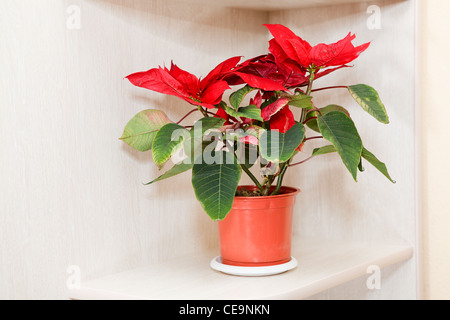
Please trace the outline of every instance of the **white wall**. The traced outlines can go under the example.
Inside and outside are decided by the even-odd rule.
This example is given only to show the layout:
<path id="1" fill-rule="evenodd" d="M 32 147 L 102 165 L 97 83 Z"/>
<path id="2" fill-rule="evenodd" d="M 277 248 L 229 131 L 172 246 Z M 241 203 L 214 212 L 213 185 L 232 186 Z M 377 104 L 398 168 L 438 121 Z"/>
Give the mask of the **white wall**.
<path id="1" fill-rule="evenodd" d="M 365 146 L 386 164 L 396 184 L 391 183 L 368 163 L 364 164 L 366 171 L 360 174 L 356 184 L 337 155 L 318 158 L 299 167 L 290 174 L 287 183 L 295 184 L 303 190 L 298 200 L 296 220 L 296 233 L 311 237 L 408 244 L 416 246 L 415 159 L 415 11 L 414 1 L 376 1 L 343 5 L 275 12 L 271 16 L 271 23 L 284 23 L 313 44 L 337 42 L 351 32 L 356 34 L 355 44 L 373 43 L 353 64 L 353 68 L 343 69 L 323 79 L 316 81 L 315 88 L 340 85 L 367 84 L 377 89 L 390 117 L 390 125 L 380 124 L 362 110 L 352 99 L 347 90 L 324 91 L 315 94 L 316 105 L 322 108 L 332 103 L 347 107 L 358 128 Z M 416 264 L 415 259 L 385 271 L 381 292 L 368 292 L 363 279 L 324 293 L 316 298 L 359 299 L 413 299 L 417 298 Z M 367 22 L 372 15 L 367 13 L 369 6 L 374 4 L 380 8 L 380 29 L 369 29 Z M 308 157 L 307 153 L 298 159 Z"/>
<path id="2" fill-rule="evenodd" d="M 302 188 L 296 212 L 296 234 L 364 241 L 384 241 L 415 244 L 414 83 L 414 12 L 412 2 L 378 1 L 382 9 L 382 30 L 367 30 L 367 4 L 334 7 L 269 13 L 182 4 L 167 1 L 129 0 L 5 0 L 0 11 L 0 89 L 2 151 L 0 157 L 0 299 L 66 299 L 67 266 L 77 265 L 81 268 L 83 280 L 132 268 L 143 263 L 158 262 L 179 254 L 192 252 L 217 243 L 216 227 L 202 211 L 193 194 L 188 174 L 147 188 L 141 185 L 157 175 L 149 154 L 137 154 L 118 140 L 127 121 L 138 112 L 147 108 L 163 109 L 174 120 L 180 119 L 191 108 L 182 102 L 133 87 L 123 79 L 128 74 L 175 61 L 179 66 L 199 75 L 204 75 L 222 60 L 235 55 L 250 57 L 267 52 L 268 34 L 261 24 L 269 22 L 281 22 L 291 27 L 313 43 L 337 41 L 351 31 L 357 33 L 357 43 L 373 41 L 372 48 L 360 58 L 352 70 L 338 72 L 330 81 L 353 85 L 357 81 L 372 85 L 379 90 L 391 116 L 391 126 L 381 125 L 364 113 L 342 91 L 332 97 L 318 96 L 318 103 L 337 102 L 348 105 L 367 146 L 387 164 L 398 183 L 394 186 L 368 165 L 356 185 L 337 158 L 328 158 L 309 163 L 290 176 L 287 182 Z M 318 296 L 333 298 L 415 298 L 415 264 L 411 262 L 390 268 L 383 275 L 383 293 L 369 293 L 363 283 L 359 280 Z M 81 30 L 69 30 L 65 24 L 72 14 L 65 12 L 71 4 L 80 7 Z"/>
<path id="3" fill-rule="evenodd" d="M 421 207 L 423 214 L 423 249 L 424 287 L 425 299 L 450 299 L 450 278 L 449 274 L 450 266 L 450 234 L 447 229 L 450 224 L 450 201 L 449 192 L 450 171 L 448 165 L 450 138 L 450 131 L 447 121 L 450 117 L 450 109 L 446 103 L 447 95 L 450 90 L 448 79 L 450 72 L 450 63 L 448 59 L 450 55 L 450 46 L 448 40 L 450 1 L 440 0 L 429 1 L 421 0 L 420 5 L 420 24 L 421 58 L 420 69 L 421 73 L 419 87 L 421 106 L 420 114 L 421 148 Z"/>
<path id="4" fill-rule="evenodd" d="M 178 120 L 191 108 L 184 103 L 136 88 L 122 79 L 131 73 L 170 63 L 172 59 L 181 67 L 199 75 L 204 75 L 224 59 L 237 55 L 251 57 L 266 52 L 266 31 L 262 26 L 268 14 L 170 3 L 166 1 L 74 0 L 5 0 L 0 11 L 0 88 L 0 128 L 2 137 L 0 159 L 0 299 L 66 299 L 66 271 L 69 265 L 79 265 L 83 280 L 131 268 L 141 263 L 157 262 L 177 254 L 191 252 L 215 243 L 216 229 L 195 200 L 188 175 L 147 188 L 141 184 L 157 176 L 150 155 L 133 152 L 118 140 L 127 121 L 140 111 L 149 108 L 164 109 L 173 120 Z M 80 7 L 81 30 L 70 30 L 65 26 L 73 11 L 66 12 L 70 4 Z"/>

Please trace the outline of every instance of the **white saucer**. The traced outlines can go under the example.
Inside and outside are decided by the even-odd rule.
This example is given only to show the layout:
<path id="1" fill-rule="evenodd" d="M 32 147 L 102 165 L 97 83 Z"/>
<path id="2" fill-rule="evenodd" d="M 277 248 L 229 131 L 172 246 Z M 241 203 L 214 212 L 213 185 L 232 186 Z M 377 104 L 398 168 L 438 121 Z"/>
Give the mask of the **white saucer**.
<path id="1" fill-rule="evenodd" d="M 226 265 L 221 262 L 221 257 L 216 257 L 211 261 L 210 265 L 212 269 L 226 274 L 238 276 L 253 277 L 258 277 L 275 275 L 287 272 L 297 267 L 298 263 L 296 259 L 292 257 L 290 261 L 286 263 L 278 265 L 271 266 L 257 267 L 246 267 Z"/>

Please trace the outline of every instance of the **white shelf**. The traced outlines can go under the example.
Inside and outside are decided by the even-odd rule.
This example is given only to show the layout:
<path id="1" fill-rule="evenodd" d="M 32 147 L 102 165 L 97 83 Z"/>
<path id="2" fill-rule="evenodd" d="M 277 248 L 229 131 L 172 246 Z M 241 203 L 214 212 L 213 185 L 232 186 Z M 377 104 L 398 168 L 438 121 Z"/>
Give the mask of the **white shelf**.
<path id="1" fill-rule="evenodd" d="M 224 7 L 248 9 L 266 11 L 273 11 L 282 10 L 303 8 L 308 7 L 320 6 L 335 5 L 351 3 L 364 3 L 368 1 L 364 0 L 244 0 L 246 1 L 238 0 L 174 0 L 172 1 L 195 3 L 204 5 L 208 5 Z"/>
<path id="2" fill-rule="evenodd" d="M 413 257 L 413 249 L 409 246 L 387 245 L 379 245 L 317 240 L 295 240 L 297 247 L 293 255 L 300 263 L 296 269 L 280 275 L 265 277 L 250 278 L 231 276 L 214 271 L 209 266 L 211 259 L 216 256 L 218 252 L 209 252 L 193 256 L 182 257 L 162 264 L 144 267 L 94 280 L 82 284 L 80 289 L 70 291 L 70 298 L 78 300 L 234 300 L 268 300 L 281 299 L 285 300 L 304 299 L 331 288 L 365 275 L 369 266 L 375 265 L 381 268 L 408 260 Z"/>

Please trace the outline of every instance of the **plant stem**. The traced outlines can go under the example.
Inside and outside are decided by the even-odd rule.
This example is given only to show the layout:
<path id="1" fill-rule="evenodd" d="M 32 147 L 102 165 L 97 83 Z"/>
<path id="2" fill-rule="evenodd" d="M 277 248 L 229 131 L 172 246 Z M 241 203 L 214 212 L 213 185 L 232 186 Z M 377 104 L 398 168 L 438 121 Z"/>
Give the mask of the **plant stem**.
<path id="1" fill-rule="evenodd" d="M 317 136 L 313 137 L 307 138 L 303 141 L 305 142 L 310 140 L 319 139 L 323 139 L 323 136 Z"/>
<path id="2" fill-rule="evenodd" d="M 311 70 L 311 72 L 309 82 L 306 93 L 307 96 L 310 96 L 312 92 L 312 86 L 315 79 L 315 70 Z"/>
<path id="3" fill-rule="evenodd" d="M 333 86 L 331 87 L 327 87 L 311 90 L 311 92 L 315 92 L 331 89 L 348 89 L 348 87 L 346 86 Z"/>
<path id="4" fill-rule="evenodd" d="M 241 164 L 241 167 L 243 170 L 251 179 L 256 185 L 261 192 L 264 192 L 264 188 L 263 187 L 258 180 L 245 165 Z"/>
<path id="5" fill-rule="evenodd" d="M 179 121 L 176 123 L 179 124 L 189 116 L 195 112 L 199 111 L 197 110 L 199 109 L 194 109 L 192 110 L 187 114 Z"/>
<path id="6" fill-rule="evenodd" d="M 300 162 L 293 164 L 289 165 L 289 167 L 291 167 L 295 166 L 300 165 L 312 159 L 313 158 L 315 157 L 313 156 L 310 157 Z"/>
<path id="7" fill-rule="evenodd" d="M 204 117 L 209 117 L 208 113 L 207 111 L 202 108 L 204 107 L 198 106 L 198 110 L 202 113 Z"/>
<path id="8" fill-rule="evenodd" d="M 308 119 L 303 122 L 304 125 L 308 123 L 310 121 L 315 120 L 319 117 L 312 117 Z"/>
<path id="9" fill-rule="evenodd" d="M 315 77 L 315 69 L 312 69 L 310 72 L 309 82 L 306 93 L 307 96 L 310 96 L 312 92 L 312 87 Z M 301 117 L 300 119 L 300 123 L 304 123 L 306 119 L 306 117 L 310 110 L 304 109 L 302 109 Z"/>
<path id="10" fill-rule="evenodd" d="M 289 166 L 289 163 L 284 163 L 282 166 L 281 172 L 279 176 L 278 177 L 277 185 L 275 190 L 274 191 L 271 195 L 272 196 L 278 195 L 279 191 L 280 192 L 284 178 L 285 175 Z"/>
<path id="11" fill-rule="evenodd" d="M 271 187 L 273 183 L 276 178 L 276 176 L 270 176 L 267 180 L 265 184 L 264 189 L 263 196 L 268 196 L 270 191 L 270 187 Z"/>
<path id="12" fill-rule="evenodd" d="M 205 110 L 206 114 L 212 115 L 213 116 L 217 116 L 215 113 Z"/>
<path id="13" fill-rule="evenodd" d="M 242 169 L 251 179 L 255 184 L 260 191 L 263 192 L 264 190 L 262 186 L 258 180 L 251 172 L 247 167 L 245 164 L 240 164 L 240 165 Z M 239 164 L 239 160 L 236 154 L 237 153 L 233 153 L 236 160 Z"/>
<path id="14" fill-rule="evenodd" d="M 283 183 L 284 177 L 289 167 L 292 160 L 292 157 L 290 160 L 282 165 L 281 173 L 278 177 L 277 185 L 275 190 L 274 191 L 271 195 L 272 196 L 277 195 L 280 191 Z M 312 92 L 312 88 L 315 77 L 316 69 L 312 68 L 310 70 L 309 82 L 306 93 L 307 96 L 310 96 Z M 307 114 L 312 110 L 310 109 L 302 109 L 300 121 L 300 123 L 305 123 Z"/>

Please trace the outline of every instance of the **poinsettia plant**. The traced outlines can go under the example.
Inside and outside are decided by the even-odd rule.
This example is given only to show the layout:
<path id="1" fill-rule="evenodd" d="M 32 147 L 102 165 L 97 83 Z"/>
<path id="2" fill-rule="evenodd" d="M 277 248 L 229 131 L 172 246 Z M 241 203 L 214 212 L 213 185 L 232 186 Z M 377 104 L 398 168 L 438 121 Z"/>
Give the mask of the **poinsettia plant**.
<path id="1" fill-rule="evenodd" d="M 171 160 L 175 164 L 150 184 L 178 175 L 192 169 L 192 183 L 196 196 L 212 220 L 223 220 L 231 210 L 235 196 L 275 196 L 279 194 L 286 174 L 290 169 L 318 156 L 337 152 L 356 182 L 358 171 L 363 171 L 363 159 L 370 163 L 393 183 L 385 164 L 379 160 L 364 145 L 348 110 L 338 104 L 319 107 L 314 104 L 313 94 L 318 91 L 345 89 L 365 111 L 382 123 L 389 124 L 389 117 L 376 89 L 362 84 L 321 88 L 314 88 L 315 81 L 340 69 L 346 68 L 368 48 L 370 43 L 354 46 L 355 35 L 351 33 L 337 43 L 312 46 L 282 24 L 265 25 L 273 36 L 269 48 L 269 53 L 241 62 L 242 57 L 233 57 L 221 63 L 202 79 L 180 68 L 172 63 L 170 69 L 160 67 L 126 77 L 133 85 L 164 94 L 178 97 L 195 107 L 177 122 L 171 121 L 163 111 L 150 109 L 140 112 L 127 125 L 121 139 L 133 148 L 142 152 L 152 151 L 153 160 L 160 170 Z M 295 162 L 295 158 L 307 142 L 316 139 L 323 139 L 329 142 L 327 146 L 315 149 L 307 159 Z M 242 172 L 248 175 L 257 187 L 252 190 L 238 190 Z M 183 123 L 196 112 L 201 118 L 188 125 Z M 300 108 L 300 117 L 296 120 L 293 111 Z M 308 137 L 306 127 L 317 134 Z M 254 174 L 253 168 L 258 170 L 260 174 Z M 229 95 L 224 94 L 232 89 Z"/>

